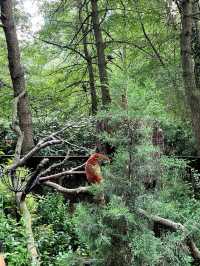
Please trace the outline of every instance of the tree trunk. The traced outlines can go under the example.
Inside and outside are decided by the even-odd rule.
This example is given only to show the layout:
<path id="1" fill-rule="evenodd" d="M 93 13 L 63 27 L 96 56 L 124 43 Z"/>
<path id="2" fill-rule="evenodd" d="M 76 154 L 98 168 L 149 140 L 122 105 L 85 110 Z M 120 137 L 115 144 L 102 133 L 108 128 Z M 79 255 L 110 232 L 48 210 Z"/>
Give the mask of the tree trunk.
<path id="1" fill-rule="evenodd" d="M 14 93 L 14 97 L 17 97 L 21 93 L 25 91 L 25 79 L 23 70 L 22 66 L 20 62 L 20 53 L 15 24 L 14 21 L 12 9 L 13 8 L 12 4 L 12 0 L 0 0 L 1 14 L 1 19 L 5 35 L 7 46 L 8 53 L 9 69 L 12 81 Z M 20 128 L 24 135 L 23 145 L 22 148 L 22 152 L 25 153 L 31 149 L 34 145 L 33 139 L 32 122 L 31 111 L 30 113 L 28 97 L 26 92 L 23 97 L 20 98 L 18 106 L 18 112 L 19 122 Z"/>
<path id="2" fill-rule="evenodd" d="M 94 33 L 96 46 L 97 51 L 97 55 L 98 65 L 99 75 L 101 86 L 102 104 L 104 109 L 109 106 L 111 102 L 111 98 L 109 89 L 108 84 L 108 79 L 106 67 L 106 62 L 104 48 L 105 50 L 105 43 L 104 45 L 101 29 L 100 27 L 99 16 L 98 6 L 97 1 L 99 0 L 91 0 L 92 14 L 91 12 L 92 18 L 93 29 Z"/>
<path id="3" fill-rule="evenodd" d="M 199 22 L 200 16 L 199 11 L 200 13 L 199 5 L 196 0 L 193 3 L 193 14 L 195 14 L 195 16 L 193 17 L 193 21 L 192 40 L 192 49 L 194 61 L 194 70 L 196 85 L 197 89 L 200 90 L 200 27 Z"/>
<path id="4" fill-rule="evenodd" d="M 37 174 L 35 171 L 33 176 L 27 182 L 25 190 L 22 192 L 19 191 L 19 184 L 21 183 L 18 179 L 16 173 L 16 169 L 18 168 L 18 164 L 25 158 L 27 158 L 28 154 L 24 155 L 24 158 L 20 158 L 22 147 L 24 137 L 23 133 L 18 125 L 18 104 L 20 100 L 24 95 L 25 91 L 22 91 L 18 96 L 14 98 L 13 104 L 12 117 L 12 127 L 18 137 L 16 146 L 15 151 L 15 155 L 14 160 L 9 172 L 12 173 L 11 175 L 12 187 L 14 192 L 15 190 L 15 197 L 16 203 L 22 215 L 24 222 L 25 230 L 27 238 L 27 247 L 30 257 L 31 262 L 31 266 L 39 266 L 40 264 L 39 256 L 38 255 L 34 238 L 32 228 L 31 215 L 27 207 L 25 200 L 26 196 L 26 192 L 30 190 L 30 188 L 33 184 L 32 179 Z M 23 162 L 22 162 L 21 166 L 24 166 Z M 41 166 L 41 162 L 38 167 Z"/>
<path id="5" fill-rule="evenodd" d="M 193 0 L 180 0 L 181 20 L 182 25 L 181 40 L 181 54 L 183 74 L 184 85 L 185 89 L 186 99 L 191 112 L 191 117 L 193 129 L 195 135 L 198 151 L 200 154 L 200 92 L 196 85 L 194 70 L 194 65 L 192 53 L 192 34 L 193 20 L 192 16 L 193 4 Z"/>
<path id="6" fill-rule="evenodd" d="M 93 115 L 95 115 L 97 113 L 98 107 L 98 101 L 97 96 L 95 83 L 94 72 L 92 62 L 92 58 L 90 53 L 89 53 L 87 41 L 87 30 L 83 23 L 82 14 L 82 10 L 80 9 L 79 15 L 79 19 L 81 26 L 82 24 L 82 29 L 83 39 L 82 39 L 84 50 L 84 54 L 86 58 L 87 62 L 87 67 L 89 79 L 90 88 L 91 102 L 91 110 Z M 80 7 L 82 5 L 81 1 L 80 3 Z"/>
<path id="7" fill-rule="evenodd" d="M 32 222 L 31 215 L 28 209 L 26 204 L 25 199 L 21 200 L 20 199 L 19 208 L 20 209 L 24 222 L 24 223 L 27 239 L 27 245 L 28 251 L 30 255 L 31 261 L 31 266 L 39 266 L 40 264 L 40 262 L 34 238 L 32 228 Z"/>

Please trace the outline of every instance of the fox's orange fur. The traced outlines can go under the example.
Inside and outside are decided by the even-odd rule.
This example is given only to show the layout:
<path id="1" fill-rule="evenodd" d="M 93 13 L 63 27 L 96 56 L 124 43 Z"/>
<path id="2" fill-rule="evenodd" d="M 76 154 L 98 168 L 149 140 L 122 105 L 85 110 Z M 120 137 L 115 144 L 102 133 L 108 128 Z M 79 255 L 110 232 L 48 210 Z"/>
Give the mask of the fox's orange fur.
<path id="1" fill-rule="evenodd" d="M 100 167 L 99 162 L 105 160 L 111 160 L 108 157 L 103 154 L 99 153 L 95 153 L 91 155 L 87 161 L 85 167 L 86 175 L 88 182 L 93 183 L 99 183 L 101 182 L 103 178 L 102 176 Z"/>

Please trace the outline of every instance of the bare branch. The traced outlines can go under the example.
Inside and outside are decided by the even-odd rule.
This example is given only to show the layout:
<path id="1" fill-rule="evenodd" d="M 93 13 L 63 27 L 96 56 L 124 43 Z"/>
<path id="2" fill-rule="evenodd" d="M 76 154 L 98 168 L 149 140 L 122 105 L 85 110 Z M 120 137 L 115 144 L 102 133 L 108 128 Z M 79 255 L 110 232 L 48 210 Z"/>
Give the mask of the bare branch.
<path id="1" fill-rule="evenodd" d="M 49 173 L 54 169 L 62 165 L 67 161 L 68 161 L 69 157 L 70 157 L 69 155 L 70 151 L 68 151 L 66 156 L 65 157 L 61 162 L 53 164 L 45 170 L 38 175 L 38 177 L 44 176 Z"/>
<path id="2" fill-rule="evenodd" d="M 83 21 L 75 34 L 70 42 L 70 46 L 71 45 L 81 31 L 82 29 L 82 28 L 87 21 L 91 16 L 91 14 L 87 15 L 87 16 Z M 80 40 L 79 41 L 80 43 Z M 76 44 L 77 46 L 77 43 Z"/>
<path id="3" fill-rule="evenodd" d="M 52 17 L 62 8 L 64 3 L 63 2 L 65 1 L 61 0 L 59 4 L 58 3 L 58 7 L 51 13 L 53 14 L 50 14 L 50 17 Z"/>
<path id="4" fill-rule="evenodd" d="M 59 144 L 63 141 L 57 140 L 49 140 L 51 141 L 47 141 L 45 142 L 41 141 L 29 152 L 20 159 L 18 159 L 20 160 L 9 167 L 9 170 L 14 170 L 18 167 L 23 166 L 30 157 L 31 157 L 36 153 L 43 148 L 44 148 L 51 145 Z"/>
<path id="5" fill-rule="evenodd" d="M 88 192 L 89 188 L 90 188 L 89 186 L 85 187 L 80 187 L 72 189 L 67 188 L 63 187 L 60 185 L 53 182 L 47 181 L 42 184 L 49 186 L 53 188 L 57 191 L 65 194 L 78 194 L 84 192 Z"/>
<path id="6" fill-rule="evenodd" d="M 36 146 L 29 151 L 29 152 L 16 162 L 8 168 L 10 169 L 8 170 L 15 170 L 17 167 L 22 166 L 26 163 L 26 161 L 36 153 L 43 148 L 47 147 L 48 146 L 62 143 L 62 140 L 55 139 L 55 136 L 59 134 L 68 128 L 72 126 L 71 124 L 52 134 L 51 135 L 44 138 L 38 142 Z"/>
<path id="7" fill-rule="evenodd" d="M 113 40 L 111 41 L 107 41 L 104 43 L 109 44 L 114 44 L 112 43 L 121 44 L 126 44 L 134 47 L 140 50 L 144 53 L 150 56 L 151 57 L 155 58 L 155 56 L 149 52 L 144 49 L 146 47 L 143 47 L 132 42 L 120 40 Z"/>
<path id="8" fill-rule="evenodd" d="M 76 171 L 78 169 L 82 168 L 85 164 L 85 163 L 81 165 L 73 168 L 69 170 L 65 171 L 55 174 L 47 176 L 40 177 L 39 181 L 44 181 L 52 179 L 56 179 L 62 176 L 64 176 L 68 174 L 72 174 L 72 172 Z"/>

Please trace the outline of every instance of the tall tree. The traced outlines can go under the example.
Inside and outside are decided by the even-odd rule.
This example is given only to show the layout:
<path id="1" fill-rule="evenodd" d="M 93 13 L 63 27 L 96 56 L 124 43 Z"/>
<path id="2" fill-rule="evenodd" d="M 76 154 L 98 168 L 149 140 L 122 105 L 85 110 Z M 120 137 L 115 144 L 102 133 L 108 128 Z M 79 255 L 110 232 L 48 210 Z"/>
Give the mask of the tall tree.
<path id="1" fill-rule="evenodd" d="M 199 91 L 200 89 L 200 26 L 199 22 L 200 14 L 200 9 L 198 1 L 193 1 L 193 17 L 192 15 L 193 20 L 192 39 L 192 51 L 194 59 L 194 70 L 196 85 Z"/>
<path id="2" fill-rule="evenodd" d="M 19 46 L 13 14 L 13 5 L 12 0 L 0 0 L 1 14 L 1 18 L 2 24 L 4 31 L 7 45 L 8 55 L 9 69 L 13 87 L 14 93 L 14 97 L 18 96 L 23 92 L 25 92 L 25 80 L 23 68 L 20 61 L 20 53 Z M 18 110 L 19 124 L 24 136 L 23 141 L 22 152 L 25 153 L 31 149 L 34 145 L 33 139 L 32 120 L 29 104 L 27 92 L 20 98 L 18 106 Z"/>
<path id="3" fill-rule="evenodd" d="M 90 93 L 91 97 L 91 110 L 93 115 L 95 115 L 97 113 L 98 107 L 98 102 L 96 89 L 94 72 L 92 58 L 92 56 L 89 51 L 88 44 L 88 36 L 87 38 L 88 32 L 88 26 L 89 22 L 87 21 L 86 20 L 84 24 L 83 17 L 83 5 L 81 1 L 79 3 L 79 20 L 81 25 L 82 31 L 82 38 L 84 54 L 87 62 L 87 68 L 89 80 Z M 86 2 L 87 15 L 88 17 L 88 9 L 87 4 Z M 85 25 L 86 23 L 86 27 Z"/>
<path id="4" fill-rule="evenodd" d="M 91 12 L 93 28 L 97 52 L 98 67 L 101 86 L 102 103 L 103 107 L 109 106 L 111 102 L 111 98 L 109 89 L 108 84 L 108 78 L 106 66 L 105 51 L 105 44 L 103 40 L 102 33 L 100 25 L 99 13 L 98 6 L 98 0 L 91 0 L 91 6 L 92 14 Z"/>
<path id="5" fill-rule="evenodd" d="M 197 79 L 195 79 L 195 67 L 194 60 L 192 52 L 192 45 L 193 23 L 193 0 L 185 0 L 183 1 L 179 1 L 178 5 L 181 12 L 181 22 L 182 26 L 181 39 L 181 56 L 182 62 L 183 76 L 185 91 L 187 102 L 190 108 L 192 124 L 197 143 L 198 153 L 200 153 L 200 91 L 198 85 Z"/>

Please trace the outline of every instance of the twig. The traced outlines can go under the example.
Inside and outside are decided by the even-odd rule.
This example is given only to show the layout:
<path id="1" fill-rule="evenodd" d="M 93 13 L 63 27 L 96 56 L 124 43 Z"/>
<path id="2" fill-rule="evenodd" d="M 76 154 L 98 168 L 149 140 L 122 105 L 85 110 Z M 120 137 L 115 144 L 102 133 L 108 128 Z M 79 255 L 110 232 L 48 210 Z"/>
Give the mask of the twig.
<path id="1" fill-rule="evenodd" d="M 62 165 L 68 160 L 70 156 L 69 155 L 70 151 L 68 151 L 66 156 L 65 157 L 61 162 L 57 163 L 54 164 L 49 167 L 38 175 L 38 177 L 44 176 L 50 172 L 54 169 Z"/>
<path id="2" fill-rule="evenodd" d="M 135 4 L 136 6 L 136 10 L 139 20 L 139 22 L 141 26 L 144 36 L 150 45 L 150 46 L 154 52 L 156 56 L 160 62 L 163 67 L 166 68 L 166 66 L 159 52 L 156 48 L 155 46 L 149 37 L 145 29 L 145 27 L 142 20 L 140 13 L 139 9 L 138 11 L 138 7 L 137 0 Z"/>
<path id="3" fill-rule="evenodd" d="M 34 37 L 37 39 L 43 42 L 48 44 L 53 45 L 61 49 L 68 49 L 79 55 L 85 60 L 86 60 L 86 58 L 81 52 L 74 48 L 69 45 L 61 45 L 48 40 L 45 40 L 40 38 Z"/>

